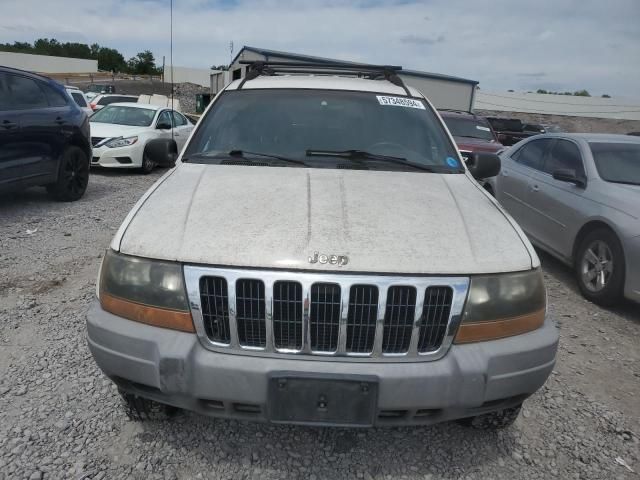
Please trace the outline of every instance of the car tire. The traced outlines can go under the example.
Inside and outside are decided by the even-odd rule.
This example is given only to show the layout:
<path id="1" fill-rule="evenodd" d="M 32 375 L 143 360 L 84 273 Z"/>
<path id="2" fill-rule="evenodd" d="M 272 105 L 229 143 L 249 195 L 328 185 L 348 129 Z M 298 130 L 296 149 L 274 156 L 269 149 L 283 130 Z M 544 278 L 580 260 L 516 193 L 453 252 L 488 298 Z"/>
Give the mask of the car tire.
<path id="1" fill-rule="evenodd" d="M 179 410 L 178 408 L 163 404 L 119 389 L 120 396 L 121 396 L 124 408 L 128 418 L 133 421 L 153 421 L 166 420 L 175 416 Z"/>
<path id="2" fill-rule="evenodd" d="M 69 146 L 64 151 L 61 158 L 56 182 L 46 186 L 48 192 L 55 200 L 67 202 L 75 201 L 81 198 L 85 194 L 89 179 L 89 160 L 85 152 L 80 148 L 76 146 Z"/>
<path id="3" fill-rule="evenodd" d="M 148 152 L 144 152 L 142 161 L 141 172 L 144 174 L 150 174 L 153 170 L 155 168 L 156 164 L 150 157 L 147 153 Z"/>
<path id="4" fill-rule="evenodd" d="M 591 232 L 584 237 L 577 249 L 575 261 L 575 271 L 578 285 L 583 296 L 594 303 L 603 306 L 613 306 L 622 298 L 624 286 L 625 270 L 625 263 L 623 250 L 619 240 L 613 232 L 604 228 L 600 228 Z"/>
<path id="5" fill-rule="evenodd" d="M 499 430 L 511 426 L 517 419 L 520 413 L 522 405 L 516 405 L 518 406 L 502 409 L 497 411 L 458 420 L 458 423 L 464 426 L 474 428 L 480 430 Z"/>

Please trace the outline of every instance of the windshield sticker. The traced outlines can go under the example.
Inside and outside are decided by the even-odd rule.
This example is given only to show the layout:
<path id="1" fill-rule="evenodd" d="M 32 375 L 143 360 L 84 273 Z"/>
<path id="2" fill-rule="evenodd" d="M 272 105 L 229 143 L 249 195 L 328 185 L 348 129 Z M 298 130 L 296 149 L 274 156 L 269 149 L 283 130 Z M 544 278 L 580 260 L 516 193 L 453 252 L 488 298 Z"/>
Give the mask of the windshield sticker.
<path id="1" fill-rule="evenodd" d="M 457 168 L 458 166 L 458 162 L 455 158 L 451 157 L 447 157 L 446 162 L 449 167 L 453 168 Z"/>
<path id="2" fill-rule="evenodd" d="M 403 97 L 377 96 L 376 97 L 380 105 L 389 106 L 398 106 L 408 108 L 412 108 L 425 110 L 426 109 L 424 105 L 421 101 Z"/>
<path id="3" fill-rule="evenodd" d="M 488 132 L 490 132 L 490 128 L 478 125 L 476 125 L 476 129 Z"/>

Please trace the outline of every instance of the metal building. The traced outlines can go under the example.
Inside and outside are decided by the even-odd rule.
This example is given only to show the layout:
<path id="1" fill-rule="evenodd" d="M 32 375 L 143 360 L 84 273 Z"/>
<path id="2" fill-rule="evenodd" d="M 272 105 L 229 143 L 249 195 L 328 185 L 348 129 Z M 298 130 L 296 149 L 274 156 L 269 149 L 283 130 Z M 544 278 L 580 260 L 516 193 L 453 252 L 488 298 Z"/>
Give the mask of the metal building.
<path id="1" fill-rule="evenodd" d="M 474 106 L 475 93 L 478 82 L 453 76 L 403 69 L 399 75 L 406 84 L 419 90 L 439 109 L 445 109 L 467 111 L 472 111 Z M 211 76 L 211 91 L 214 95 L 232 81 L 243 77 L 247 70 L 247 65 L 240 64 L 240 61 L 268 61 L 309 62 L 320 64 L 327 63 L 340 63 L 348 66 L 351 62 L 265 49 L 248 46 L 244 46 L 233 60 L 228 71 L 215 72 Z"/>

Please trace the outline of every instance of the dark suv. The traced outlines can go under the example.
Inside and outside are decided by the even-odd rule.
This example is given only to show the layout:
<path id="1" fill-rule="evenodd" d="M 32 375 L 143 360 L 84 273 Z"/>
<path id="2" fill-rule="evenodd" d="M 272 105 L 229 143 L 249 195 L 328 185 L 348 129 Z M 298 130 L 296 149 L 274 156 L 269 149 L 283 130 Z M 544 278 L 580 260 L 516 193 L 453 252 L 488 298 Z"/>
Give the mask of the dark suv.
<path id="1" fill-rule="evenodd" d="M 89 125 L 88 117 L 67 94 L 63 86 L 48 78 L 12 68 L 0 67 L 0 192 L 34 186 L 46 186 L 48 192 L 55 198 L 62 201 L 77 201 L 85 192 L 88 182 L 91 153 Z"/>

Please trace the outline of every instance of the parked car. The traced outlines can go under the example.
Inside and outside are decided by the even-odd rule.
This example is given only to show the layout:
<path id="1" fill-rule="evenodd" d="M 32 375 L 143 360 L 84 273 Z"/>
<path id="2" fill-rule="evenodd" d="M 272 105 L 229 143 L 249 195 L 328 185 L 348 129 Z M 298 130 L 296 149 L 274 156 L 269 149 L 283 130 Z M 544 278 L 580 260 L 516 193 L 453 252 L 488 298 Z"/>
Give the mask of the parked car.
<path id="1" fill-rule="evenodd" d="M 498 140 L 496 135 L 488 121 L 483 117 L 468 113 L 445 111 L 439 111 L 440 115 L 447 126 L 457 145 L 462 157 L 467 165 L 472 161 L 473 153 L 480 152 L 486 152 L 497 153 L 505 147 Z"/>
<path id="2" fill-rule="evenodd" d="M 214 416 L 281 423 L 345 426 L 420 425 L 456 419 L 484 428 L 504 427 L 516 420 L 522 401 L 542 386 L 553 368 L 559 333 L 546 314 L 543 279 L 537 254 L 515 223 L 473 179 L 496 174 L 500 166 L 496 154 L 476 153 L 472 170 L 467 169 L 438 114 L 426 98 L 386 68 L 356 66 L 371 69 L 373 79 L 325 75 L 278 75 L 284 65 L 257 64 L 245 79 L 231 83 L 205 111 L 175 166 L 143 196 L 124 221 L 104 258 L 97 286 L 99 298 L 87 315 L 88 344 L 98 365 L 119 387 L 133 419 L 163 413 L 162 403 Z"/>
<path id="3" fill-rule="evenodd" d="M 84 96 L 83 92 L 79 88 L 71 86 L 65 86 L 65 89 L 78 106 L 89 116 L 93 114 L 93 110 L 90 108 L 89 104 Z"/>
<path id="4" fill-rule="evenodd" d="M 92 84 L 87 87 L 85 94 L 86 99 L 90 101 L 97 96 L 101 94 L 116 94 L 116 87 L 112 84 Z"/>
<path id="5" fill-rule="evenodd" d="M 73 201 L 81 198 L 87 187 L 89 176 L 89 159 L 91 155 L 89 136 L 89 124 L 87 116 L 70 98 L 62 85 L 50 79 L 24 71 L 0 66 L 0 192 L 35 186 L 45 186 L 50 195 L 61 201 Z"/>
<path id="6" fill-rule="evenodd" d="M 535 135 L 547 133 L 547 132 L 544 126 L 539 124 L 523 123 L 523 131 L 526 133 L 530 133 L 531 135 Z"/>
<path id="7" fill-rule="evenodd" d="M 92 99 L 90 103 L 90 107 L 94 112 L 99 110 L 110 104 L 127 102 L 136 103 L 138 100 L 138 96 L 132 95 L 123 95 L 101 94 Z"/>
<path id="8" fill-rule="evenodd" d="M 623 296 L 640 302 L 640 183 L 640 139 L 624 135 L 582 134 L 546 134 L 521 142 L 501 154 L 502 170 L 497 178 L 495 190 L 497 199 L 519 224 L 533 244 L 546 251 L 574 268 L 580 290 L 587 299 L 603 305 L 615 305 Z"/>
<path id="9" fill-rule="evenodd" d="M 523 122 L 516 118 L 490 117 L 485 117 L 488 121 L 497 135 L 498 140 L 505 146 L 511 146 L 523 139 L 534 135 L 535 133 L 529 131 L 525 131 Z"/>
<path id="10" fill-rule="evenodd" d="M 91 165 L 112 168 L 141 168 L 144 173 L 150 173 L 156 165 L 156 161 L 147 149 L 147 145 L 150 140 L 161 138 L 171 139 L 175 141 L 177 151 L 181 150 L 193 128 L 193 124 L 181 113 L 155 105 L 131 103 L 116 103 L 108 106 L 96 112 L 91 118 L 91 140 L 93 147 L 93 155 Z"/>

